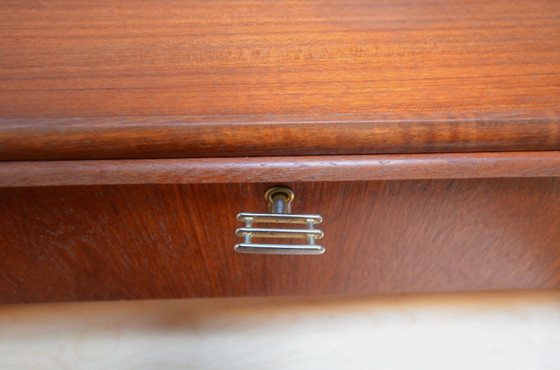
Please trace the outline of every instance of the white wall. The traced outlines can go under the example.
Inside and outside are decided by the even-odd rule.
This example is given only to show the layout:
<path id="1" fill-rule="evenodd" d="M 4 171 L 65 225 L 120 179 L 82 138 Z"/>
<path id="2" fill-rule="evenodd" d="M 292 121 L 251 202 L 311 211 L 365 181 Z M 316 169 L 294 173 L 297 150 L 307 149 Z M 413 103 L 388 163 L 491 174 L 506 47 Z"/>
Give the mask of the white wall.
<path id="1" fill-rule="evenodd" d="M 367 297 L 328 297 L 312 298 L 187 300 L 8 306 L 0 307 L 0 369 L 127 369 L 170 369 L 181 368 L 204 369 L 465 369 L 473 370 L 490 369 L 517 370 L 545 369 L 560 370 L 560 291 L 536 292 Z"/>

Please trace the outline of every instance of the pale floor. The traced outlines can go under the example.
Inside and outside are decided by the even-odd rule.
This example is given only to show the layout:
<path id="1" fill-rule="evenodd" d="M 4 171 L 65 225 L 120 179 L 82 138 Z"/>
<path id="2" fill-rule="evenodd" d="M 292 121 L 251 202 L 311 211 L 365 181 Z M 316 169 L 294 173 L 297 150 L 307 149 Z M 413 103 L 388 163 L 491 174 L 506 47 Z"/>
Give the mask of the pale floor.
<path id="1" fill-rule="evenodd" d="M 368 297 L 331 297 L 260 299 L 210 299 L 8 306 L 0 307 L 0 369 L 400 369 L 507 370 L 560 369 L 560 291 L 496 293 Z"/>

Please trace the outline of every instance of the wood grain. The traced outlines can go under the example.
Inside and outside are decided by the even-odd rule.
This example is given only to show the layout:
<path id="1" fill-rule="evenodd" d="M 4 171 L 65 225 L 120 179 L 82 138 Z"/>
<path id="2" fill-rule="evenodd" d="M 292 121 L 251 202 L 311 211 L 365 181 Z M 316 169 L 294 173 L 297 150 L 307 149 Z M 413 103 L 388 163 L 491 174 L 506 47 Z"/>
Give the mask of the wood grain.
<path id="1" fill-rule="evenodd" d="M 523 179 L 488 179 L 290 183 L 295 192 L 294 212 L 322 214 L 326 254 L 319 256 L 288 256 L 242 255 L 234 253 L 236 214 L 241 211 L 265 211 L 264 192 L 271 184 L 222 184 L 47 187 L 0 189 L 0 303 L 162 298 L 390 293 L 560 288 L 560 178 L 527 178 Z"/>
<path id="2" fill-rule="evenodd" d="M 94 1 L 37 0 L 28 2 L 0 1 L 0 160 L 141 158 L 276 155 L 348 154 L 540 150 L 560 150 L 560 2 L 553 0 L 446 0 L 434 2 L 426 0 L 272 1 Z"/>
<path id="3" fill-rule="evenodd" d="M 381 115 L 320 117 L 319 121 L 305 121 L 310 117 L 287 117 L 282 118 L 264 117 L 259 120 L 249 117 L 236 117 L 226 124 L 219 118 L 204 118 L 192 119 L 172 117 L 49 119 L 0 119 L 0 160 L 73 159 L 152 158 L 235 156 L 303 155 L 451 152 L 546 150 L 560 150 L 560 120 L 554 112 L 547 112 L 548 116 L 536 118 L 522 114 L 515 115 L 505 114 L 471 118 L 461 117 L 457 114 L 434 118 L 408 115 L 387 116 Z"/>
<path id="4" fill-rule="evenodd" d="M 236 183 L 320 181 L 345 181 L 429 179 L 488 178 L 515 177 L 560 177 L 560 152 L 503 152 L 499 153 L 462 153 L 352 156 L 285 157 L 221 158 L 122 160 L 44 161 L 24 161 L 0 162 L 0 187 L 90 185 L 203 183 Z"/>

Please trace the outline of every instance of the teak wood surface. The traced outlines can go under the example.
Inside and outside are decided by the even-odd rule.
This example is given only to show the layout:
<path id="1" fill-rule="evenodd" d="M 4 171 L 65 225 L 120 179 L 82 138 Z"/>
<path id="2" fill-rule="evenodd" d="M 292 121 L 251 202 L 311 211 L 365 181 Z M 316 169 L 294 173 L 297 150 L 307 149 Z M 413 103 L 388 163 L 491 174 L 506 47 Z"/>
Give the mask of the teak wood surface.
<path id="1" fill-rule="evenodd" d="M 532 177 L 560 177 L 560 152 L 542 151 L 541 152 L 413 154 L 330 156 L 219 158 L 157 159 L 54 161 L 22 161 L 0 162 L 0 187 L 14 187 L 88 185 L 228 183 L 295 182 L 397 180 L 438 179 Z"/>
<path id="2" fill-rule="evenodd" d="M 143 185 L 3 188 L 0 195 L 0 303 L 158 298 L 278 295 L 354 294 L 560 288 L 560 178 L 488 179 L 290 183 L 296 195 L 293 205 L 294 213 L 320 213 L 325 218 L 320 228 L 326 233 L 320 243 L 326 247 L 325 255 L 315 256 L 244 255 L 235 253 L 232 246 L 240 240 L 233 235 L 239 225 L 235 216 L 240 211 L 266 212 L 263 194 L 272 184 Z"/>
<path id="3" fill-rule="evenodd" d="M 553 0 L 446 0 L 266 1 L 78 1 L 0 1 L 0 160 L 148 158 L 234 156 L 553 150 L 560 150 L 560 2 Z"/>

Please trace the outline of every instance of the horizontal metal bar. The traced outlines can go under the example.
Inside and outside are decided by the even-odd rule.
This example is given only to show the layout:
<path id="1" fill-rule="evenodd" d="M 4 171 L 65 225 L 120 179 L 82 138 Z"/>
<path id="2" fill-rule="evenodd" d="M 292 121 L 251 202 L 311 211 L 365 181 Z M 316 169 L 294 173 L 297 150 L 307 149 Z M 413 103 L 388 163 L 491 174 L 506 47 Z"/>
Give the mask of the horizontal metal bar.
<path id="1" fill-rule="evenodd" d="M 315 239 L 319 239 L 323 237 L 324 233 L 320 230 L 314 229 L 287 229 L 265 228 L 259 228 L 245 227 L 243 228 L 239 228 L 235 231 L 237 236 L 243 236 L 247 234 L 250 234 L 255 237 L 268 237 L 291 238 L 301 238 L 305 239 L 309 236 L 313 236 Z"/>
<path id="2" fill-rule="evenodd" d="M 322 217 L 319 215 L 297 214 L 282 214 L 260 213 L 240 213 L 236 216 L 238 221 L 244 221 L 250 219 L 256 222 L 279 223 L 298 223 L 307 224 L 308 221 L 312 221 L 314 224 L 318 224 L 322 222 Z"/>
<path id="3" fill-rule="evenodd" d="M 234 246 L 235 252 L 242 253 L 265 254 L 299 255 L 316 255 L 323 254 L 325 250 L 321 245 L 292 245 L 270 244 L 241 243 Z"/>

